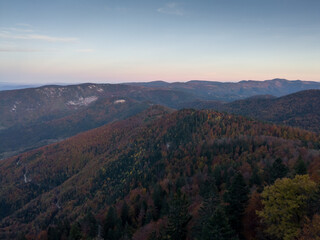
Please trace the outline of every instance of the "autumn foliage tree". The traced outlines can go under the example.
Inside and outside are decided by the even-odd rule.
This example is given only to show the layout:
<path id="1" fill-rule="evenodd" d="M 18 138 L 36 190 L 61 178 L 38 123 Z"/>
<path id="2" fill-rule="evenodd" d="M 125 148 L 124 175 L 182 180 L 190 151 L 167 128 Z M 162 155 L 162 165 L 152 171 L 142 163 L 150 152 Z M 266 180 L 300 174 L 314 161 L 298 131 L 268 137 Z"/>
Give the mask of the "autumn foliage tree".
<path id="1" fill-rule="evenodd" d="M 266 233 L 279 239 L 290 240 L 295 239 L 299 235 L 303 220 L 307 212 L 307 205 L 308 201 L 317 190 L 316 183 L 310 180 L 309 175 L 296 175 L 294 179 L 285 178 L 276 180 L 274 184 L 265 188 L 261 195 L 263 199 L 262 198 L 263 210 L 256 212 L 263 220 L 266 225 Z"/>
<path id="2" fill-rule="evenodd" d="M 320 240 L 320 215 L 316 214 L 315 214 L 312 219 L 313 220 L 307 219 L 303 227 L 301 235 L 299 238 L 299 240 Z"/>

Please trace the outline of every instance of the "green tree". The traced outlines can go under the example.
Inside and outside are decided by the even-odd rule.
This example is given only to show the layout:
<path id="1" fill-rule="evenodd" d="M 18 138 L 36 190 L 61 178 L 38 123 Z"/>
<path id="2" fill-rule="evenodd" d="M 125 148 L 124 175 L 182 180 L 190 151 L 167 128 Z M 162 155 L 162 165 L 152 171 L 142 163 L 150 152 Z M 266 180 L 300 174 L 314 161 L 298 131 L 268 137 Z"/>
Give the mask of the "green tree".
<path id="1" fill-rule="evenodd" d="M 282 178 L 286 176 L 289 170 L 287 166 L 283 164 L 282 159 L 278 158 L 274 161 L 274 162 L 270 170 L 270 179 L 271 183 L 272 183 L 278 179 L 278 178 Z"/>
<path id="2" fill-rule="evenodd" d="M 263 199 L 262 203 L 264 207 L 261 211 L 257 211 L 257 213 L 263 220 L 266 225 L 266 232 L 270 235 L 277 238 L 287 240 L 295 239 L 299 234 L 303 219 L 307 212 L 307 204 L 312 195 L 316 192 L 317 188 L 315 183 L 311 181 L 308 175 L 296 175 L 294 179 L 285 178 L 276 180 L 274 185 L 266 187 L 265 188 L 261 195 Z"/>
<path id="3" fill-rule="evenodd" d="M 114 207 L 112 206 L 111 206 L 108 211 L 104 224 L 103 230 L 104 234 L 103 234 L 105 239 L 115 239 L 113 238 L 114 232 L 114 230 L 116 226 L 118 220 L 116 211 Z"/>
<path id="4" fill-rule="evenodd" d="M 156 185 L 153 192 L 152 197 L 155 209 L 154 208 L 153 214 L 153 218 L 155 221 L 159 219 L 160 215 L 163 205 L 164 201 L 164 197 L 165 193 L 159 184 L 156 184 Z"/>
<path id="5" fill-rule="evenodd" d="M 294 166 L 295 174 L 302 175 L 307 174 L 307 167 L 304 161 L 303 161 L 301 156 L 300 155 L 296 162 Z"/>
<path id="6" fill-rule="evenodd" d="M 254 167 L 252 173 L 252 175 L 250 179 L 250 184 L 251 186 L 254 185 L 260 186 L 262 182 L 261 177 L 259 174 L 259 171 L 257 167 Z"/>
<path id="7" fill-rule="evenodd" d="M 178 192 L 179 193 L 175 194 L 174 198 L 169 207 L 168 225 L 166 231 L 166 235 L 167 239 L 181 240 L 185 240 L 187 235 L 187 226 L 190 221 L 192 217 L 191 216 L 188 212 L 189 203 L 185 195 Z"/>
<path id="8" fill-rule="evenodd" d="M 238 238 L 235 233 L 230 226 L 226 215 L 223 207 L 220 206 L 215 209 L 214 213 L 211 217 L 208 222 L 203 229 L 203 230 L 199 239 L 206 240 L 217 240 L 215 239 L 224 240 L 234 240 L 238 239 Z"/>
<path id="9" fill-rule="evenodd" d="M 70 233 L 68 239 L 71 240 L 80 240 L 82 237 L 80 224 L 77 222 L 75 222 L 71 227 Z"/>
<path id="10" fill-rule="evenodd" d="M 198 212 L 199 218 L 198 222 L 197 220 L 196 223 L 196 224 L 193 229 L 193 234 L 196 239 L 203 239 L 202 233 L 205 231 L 202 229 L 206 228 L 209 223 L 209 220 L 213 215 L 217 207 L 220 203 L 218 196 L 215 194 L 211 193 L 211 195 L 204 199 L 200 208 Z"/>
<path id="11" fill-rule="evenodd" d="M 121 213 L 120 217 L 121 217 L 122 226 L 125 226 L 126 224 L 129 220 L 129 207 L 126 202 L 125 200 L 124 202 L 121 209 Z"/>
<path id="12" fill-rule="evenodd" d="M 98 225 L 97 221 L 92 213 L 89 211 L 84 218 L 82 222 L 82 225 L 85 233 L 90 237 L 95 237 L 97 235 L 98 231 Z"/>
<path id="13" fill-rule="evenodd" d="M 249 190 L 247 186 L 241 173 L 237 173 L 232 180 L 231 184 L 228 189 L 224 195 L 224 200 L 227 205 L 226 206 L 226 213 L 229 219 L 230 226 L 239 234 L 241 233 L 242 229 L 242 222 L 241 220 L 244 214 L 248 199 Z"/>
<path id="14" fill-rule="evenodd" d="M 17 236 L 17 240 L 27 240 L 27 238 L 26 238 L 24 233 L 23 232 L 19 232 Z"/>

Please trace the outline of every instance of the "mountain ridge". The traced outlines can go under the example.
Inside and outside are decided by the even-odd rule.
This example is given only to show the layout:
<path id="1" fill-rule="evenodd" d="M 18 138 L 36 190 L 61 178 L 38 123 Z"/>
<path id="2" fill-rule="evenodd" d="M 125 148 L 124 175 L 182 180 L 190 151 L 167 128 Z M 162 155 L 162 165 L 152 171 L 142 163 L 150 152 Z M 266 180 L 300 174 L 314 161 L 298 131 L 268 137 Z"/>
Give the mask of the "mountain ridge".
<path id="1" fill-rule="evenodd" d="M 319 134 L 289 127 L 281 127 L 241 117 L 207 110 L 197 111 L 188 109 L 172 112 L 162 107 L 154 106 L 139 115 L 85 132 L 61 142 L 40 148 L 0 162 L 1 219 L 0 226 L 0 236 L 4 237 L 13 236 L 19 230 L 36 236 L 43 230 L 47 231 L 49 226 L 54 227 L 59 219 L 67 219 L 72 222 L 79 220 L 89 210 L 96 216 L 104 216 L 108 205 L 126 200 L 133 208 L 135 201 L 146 200 L 150 215 L 154 210 L 152 199 L 155 184 L 160 182 L 167 192 L 165 196 L 170 197 L 170 192 L 180 188 L 192 201 L 191 215 L 200 205 L 204 190 L 199 191 L 207 185 L 206 181 L 219 165 L 227 175 L 239 171 L 245 176 L 246 183 L 252 178 L 253 169 L 258 166 L 263 169 L 259 176 L 264 180 L 260 184 L 264 187 L 269 180 L 268 166 L 281 157 L 291 173 L 295 162 L 299 157 L 310 166 L 309 172 L 316 180 L 318 167 L 311 168 L 319 160 Z M 224 191 L 225 185 L 218 184 L 217 187 Z M 140 193 L 140 200 L 135 196 L 136 192 Z M 161 218 L 166 216 L 160 214 Z"/>
<path id="2" fill-rule="evenodd" d="M 220 83 L 204 81 L 192 81 L 185 83 L 167 83 L 159 81 L 155 82 L 156 86 L 150 87 L 146 86 L 122 84 L 98 84 L 86 83 L 78 85 L 62 86 L 52 85 L 29 89 L 6 91 L 0 92 L 0 139 L 3 143 L 0 147 L 0 158 L 5 158 L 24 151 L 66 138 L 83 131 L 106 124 L 111 121 L 123 119 L 135 114 L 144 109 L 150 104 L 157 104 L 176 109 L 186 108 L 207 109 L 213 109 L 238 114 L 242 114 L 249 117 L 259 117 L 260 120 L 289 125 L 315 131 L 319 131 L 318 123 L 320 118 L 317 114 L 318 110 L 317 106 L 306 108 L 310 112 L 305 111 L 298 114 L 299 109 L 287 104 L 286 110 L 292 109 L 291 115 L 276 114 L 273 119 L 257 111 L 266 112 L 262 107 L 273 109 L 277 109 L 277 103 L 269 106 L 272 93 L 277 94 L 285 89 L 287 85 L 295 85 L 297 90 L 306 87 L 313 87 L 315 83 L 320 89 L 320 84 L 313 82 L 290 81 L 282 79 L 275 79 L 263 82 L 253 81 L 239 83 Z M 125 101 L 126 98 L 128 102 L 119 105 L 119 110 L 113 107 L 113 101 Z M 230 102 L 230 98 L 226 97 L 237 98 L 240 102 Z M 300 98 L 298 103 L 292 102 L 289 104 L 307 103 Z M 260 86 L 260 90 L 256 90 L 251 82 Z M 241 106 L 241 100 L 245 96 L 249 97 Z M 252 90 L 252 94 L 260 93 L 260 95 L 248 95 Z M 250 109 L 246 109 L 245 105 L 252 105 Z M 318 100 L 313 100 L 316 104 L 320 104 Z M 249 90 L 242 86 L 249 85 Z M 272 82 L 271 87 L 264 88 Z M 305 99 L 311 98 L 306 94 Z M 122 106 L 129 106 L 125 110 Z M 293 117 L 296 110 L 296 119 Z M 255 113 L 249 112 L 257 109 Z M 307 120 L 300 119 L 304 116 Z M 278 105 L 285 104 L 280 102 Z M 303 82 L 306 86 L 301 85 Z"/>

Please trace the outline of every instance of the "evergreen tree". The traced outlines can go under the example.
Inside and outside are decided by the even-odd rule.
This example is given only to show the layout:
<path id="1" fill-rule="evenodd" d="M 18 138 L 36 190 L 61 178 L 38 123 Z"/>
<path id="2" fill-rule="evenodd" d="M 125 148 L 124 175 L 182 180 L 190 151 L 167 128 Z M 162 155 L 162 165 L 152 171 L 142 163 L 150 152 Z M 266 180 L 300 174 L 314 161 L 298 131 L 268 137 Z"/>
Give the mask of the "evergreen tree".
<path id="1" fill-rule="evenodd" d="M 218 205 L 220 204 L 217 195 L 213 194 L 210 195 L 212 196 L 209 196 L 203 200 L 202 205 L 199 210 L 199 219 L 193 229 L 193 235 L 195 238 L 196 239 L 203 239 L 203 236 L 204 232 L 207 232 L 203 229 L 206 229 L 208 224 L 209 224 L 209 221 L 214 214 L 215 211 Z"/>
<path id="2" fill-rule="evenodd" d="M 287 166 L 283 164 L 282 159 L 278 158 L 274 161 L 274 162 L 270 170 L 270 180 L 272 184 L 276 179 L 285 177 L 287 174 L 289 170 Z"/>
<path id="3" fill-rule="evenodd" d="M 61 233 L 57 227 L 50 226 L 48 229 L 48 240 L 59 240 L 61 237 Z"/>
<path id="4" fill-rule="evenodd" d="M 200 185 L 199 194 L 204 198 L 209 198 L 214 195 L 218 192 L 218 188 L 217 190 L 215 179 L 213 177 L 209 177 Z"/>
<path id="5" fill-rule="evenodd" d="M 248 200 L 249 189 L 248 188 L 241 173 L 237 173 L 234 177 L 228 189 L 224 195 L 224 200 L 227 205 L 226 206 L 226 212 L 227 216 L 229 219 L 230 226 L 236 231 L 236 233 L 241 235 L 242 227 L 242 222 L 241 220 L 244 214 L 244 213 Z"/>
<path id="6" fill-rule="evenodd" d="M 153 218 L 155 221 L 159 219 L 160 215 L 163 205 L 164 192 L 160 185 L 158 184 L 157 184 L 154 189 L 154 191 L 152 195 L 152 197 L 155 209 L 153 211 Z"/>
<path id="7" fill-rule="evenodd" d="M 294 166 L 295 174 L 300 175 L 308 174 L 307 173 L 307 167 L 304 161 L 303 161 L 301 156 L 300 155 L 296 162 Z"/>
<path id="8" fill-rule="evenodd" d="M 95 237 L 97 235 L 98 231 L 98 224 L 95 218 L 91 212 L 89 211 L 86 215 L 83 220 L 83 225 L 85 230 L 84 232 L 90 237 Z"/>
<path id="9" fill-rule="evenodd" d="M 190 221 L 192 217 L 191 216 L 188 212 L 189 203 L 185 195 L 178 192 L 179 193 L 175 194 L 174 198 L 169 207 L 168 225 L 166 231 L 166 237 L 171 240 L 171 239 L 178 240 L 185 240 L 187 235 L 187 226 Z"/>
<path id="10" fill-rule="evenodd" d="M 230 226 L 226 215 L 223 207 L 220 206 L 215 209 L 214 213 L 209 220 L 202 230 L 201 236 L 202 237 L 198 239 L 207 240 L 217 240 L 215 239 L 224 240 L 234 240 L 238 239 L 235 233 Z"/>
<path id="11" fill-rule="evenodd" d="M 25 233 L 21 232 L 19 234 L 18 232 L 17 239 L 18 240 L 27 240 L 26 236 L 25 238 Z"/>
<path id="12" fill-rule="evenodd" d="M 261 186 L 262 180 L 261 182 L 261 177 L 260 177 L 258 168 L 256 167 L 254 167 L 252 173 L 252 175 L 250 179 L 250 183 L 251 187 L 253 185 Z"/>
<path id="13" fill-rule="evenodd" d="M 129 207 L 126 202 L 125 200 L 122 206 L 121 213 L 120 217 L 121 217 L 122 226 L 125 226 L 126 223 L 129 222 Z"/>
<path id="14" fill-rule="evenodd" d="M 105 221 L 103 229 L 105 239 L 113 239 L 112 234 L 113 236 L 114 229 L 118 220 L 117 219 L 117 214 L 115 208 L 112 206 L 111 206 L 108 211 Z"/>
<path id="15" fill-rule="evenodd" d="M 72 225 L 68 239 L 69 240 L 80 240 L 82 237 L 80 224 L 77 222 L 76 222 Z"/>

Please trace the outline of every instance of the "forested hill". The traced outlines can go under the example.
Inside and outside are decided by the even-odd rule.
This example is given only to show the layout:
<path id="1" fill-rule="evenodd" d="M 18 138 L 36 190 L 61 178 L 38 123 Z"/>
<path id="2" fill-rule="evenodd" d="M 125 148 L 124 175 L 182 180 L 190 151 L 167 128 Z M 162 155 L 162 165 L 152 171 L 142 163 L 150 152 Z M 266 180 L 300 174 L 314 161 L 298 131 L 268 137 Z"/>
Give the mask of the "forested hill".
<path id="1" fill-rule="evenodd" d="M 188 108 L 211 109 L 240 114 L 279 124 L 289 125 L 320 132 L 319 101 L 319 90 L 312 90 L 287 97 L 272 99 L 271 95 L 279 96 L 305 89 L 320 88 L 320 82 L 290 81 L 282 79 L 275 79 L 266 81 L 242 81 L 238 83 L 223 83 L 203 81 L 192 81 L 185 83 L 175 83 L 157 82 L 129 84 L 84 84 L 65 86 L 55 86 L 55 85 L 8 91 L 0 91 L 0 143 L 0 160 L 50 143 L 62 140 L 84 131 L 98 127 L 116 120 L 120 120 L 138 113 L 153 104 L 157 104 L 176 109 Z M 251 97 L 257 94 L 269 94 L 262 97 Z M 248 97 L 252 98 L 231 102 L 229 101 L 243 99 Z"/>
<path id="2" fill-rule="evenodd" d="M 292 126 L 320 133 L 320 90 L 305 90 L 278 98 L 273 96 L 268 95 L 256 96 L 241 100 L 234 101 L 229 103 L 224 103 L 217 101 L 195 101 L 183 104 L 184 107 L 190 107 L 198 109 L 211 109 L 245 116 L 263 121 L 270 122 L 277 124 Z"/>
<path id="3" fill-rule="evenodd" d="M 75 112 L 69 113 L 69 115 L 60 118 L 44 121 L 39 121 L 29 124 L 13 126 L 7 129 L 0 130 L 0 142 L 3 142 L 0 146 L 0 160 L 20 153 L 29 150 L 33 149 L 55 142 L 60 141 L 74 135 L 106 124 L 115 121 L 124 119 L 139 113 L 153 105 L 148 102 L 140 102 L 125 97 L 123 98 L 106 98 L 100 99 L 88 106 Z"/>
<path id="4" fill-rule="evenodd" d="M 306 239 L 307 234 L 318 231 L 307 227 L 315 225 L 319 218 L 319 200 L 317 187 L 320 180 L 320 139 L 318 134 L 289 127 L 281 127 L 247 119 L 243 117 L 209 111 L 182 110 L 171 113 L 162 107 L 155 106 L 148 110 L 127 120 L 113 123 L 78 135 L 62 142 L 44 147 L 0 162 L 0 238 L 14 238 L 18 235 L 33 239 L 74 239 L 102 237 L 108 239 L 209 239 L 213 236 L 218 239 Z M 282 203 L 266 201 L 275 187 L 278 194 L 284 194 Z M 283 221 L 275 224 L 266 216 L 278 216 L 284 216 Z M 281 206 L 281 212 L 273 211 L 269 212 L 269 203 Z M 286 187 L 291 187 L 294 198 L 287 194 Z"/>
<path id="5" fill-rule="evenodd" d="M 223 110 L 232 113 L 240 114 L 262 120 L 280 124 L 298 127 L 313 131 L 320 132 L 320 90 L 307 90 L 277 98 L 256 98 L 237 101 L 224 105 Z"/>
<path id="6" fill-rule="evenodd" d="M 154 89 L 130 86 L 119 84 L 79 84 L 81 85 L 61 86 L 47 86 L 36 88 L 8 91 L 0 91 L 0 143 L 0 160 L 28 150 L 61 140 L 87 130 L 98 127 L 116 120 L 120 120 L 134 115 L 144 110 L 153 104 L 158 104 L 175 107 L 180 103 L 193 98 L 192 94 L 188 94 L 172 90 Z"/>

